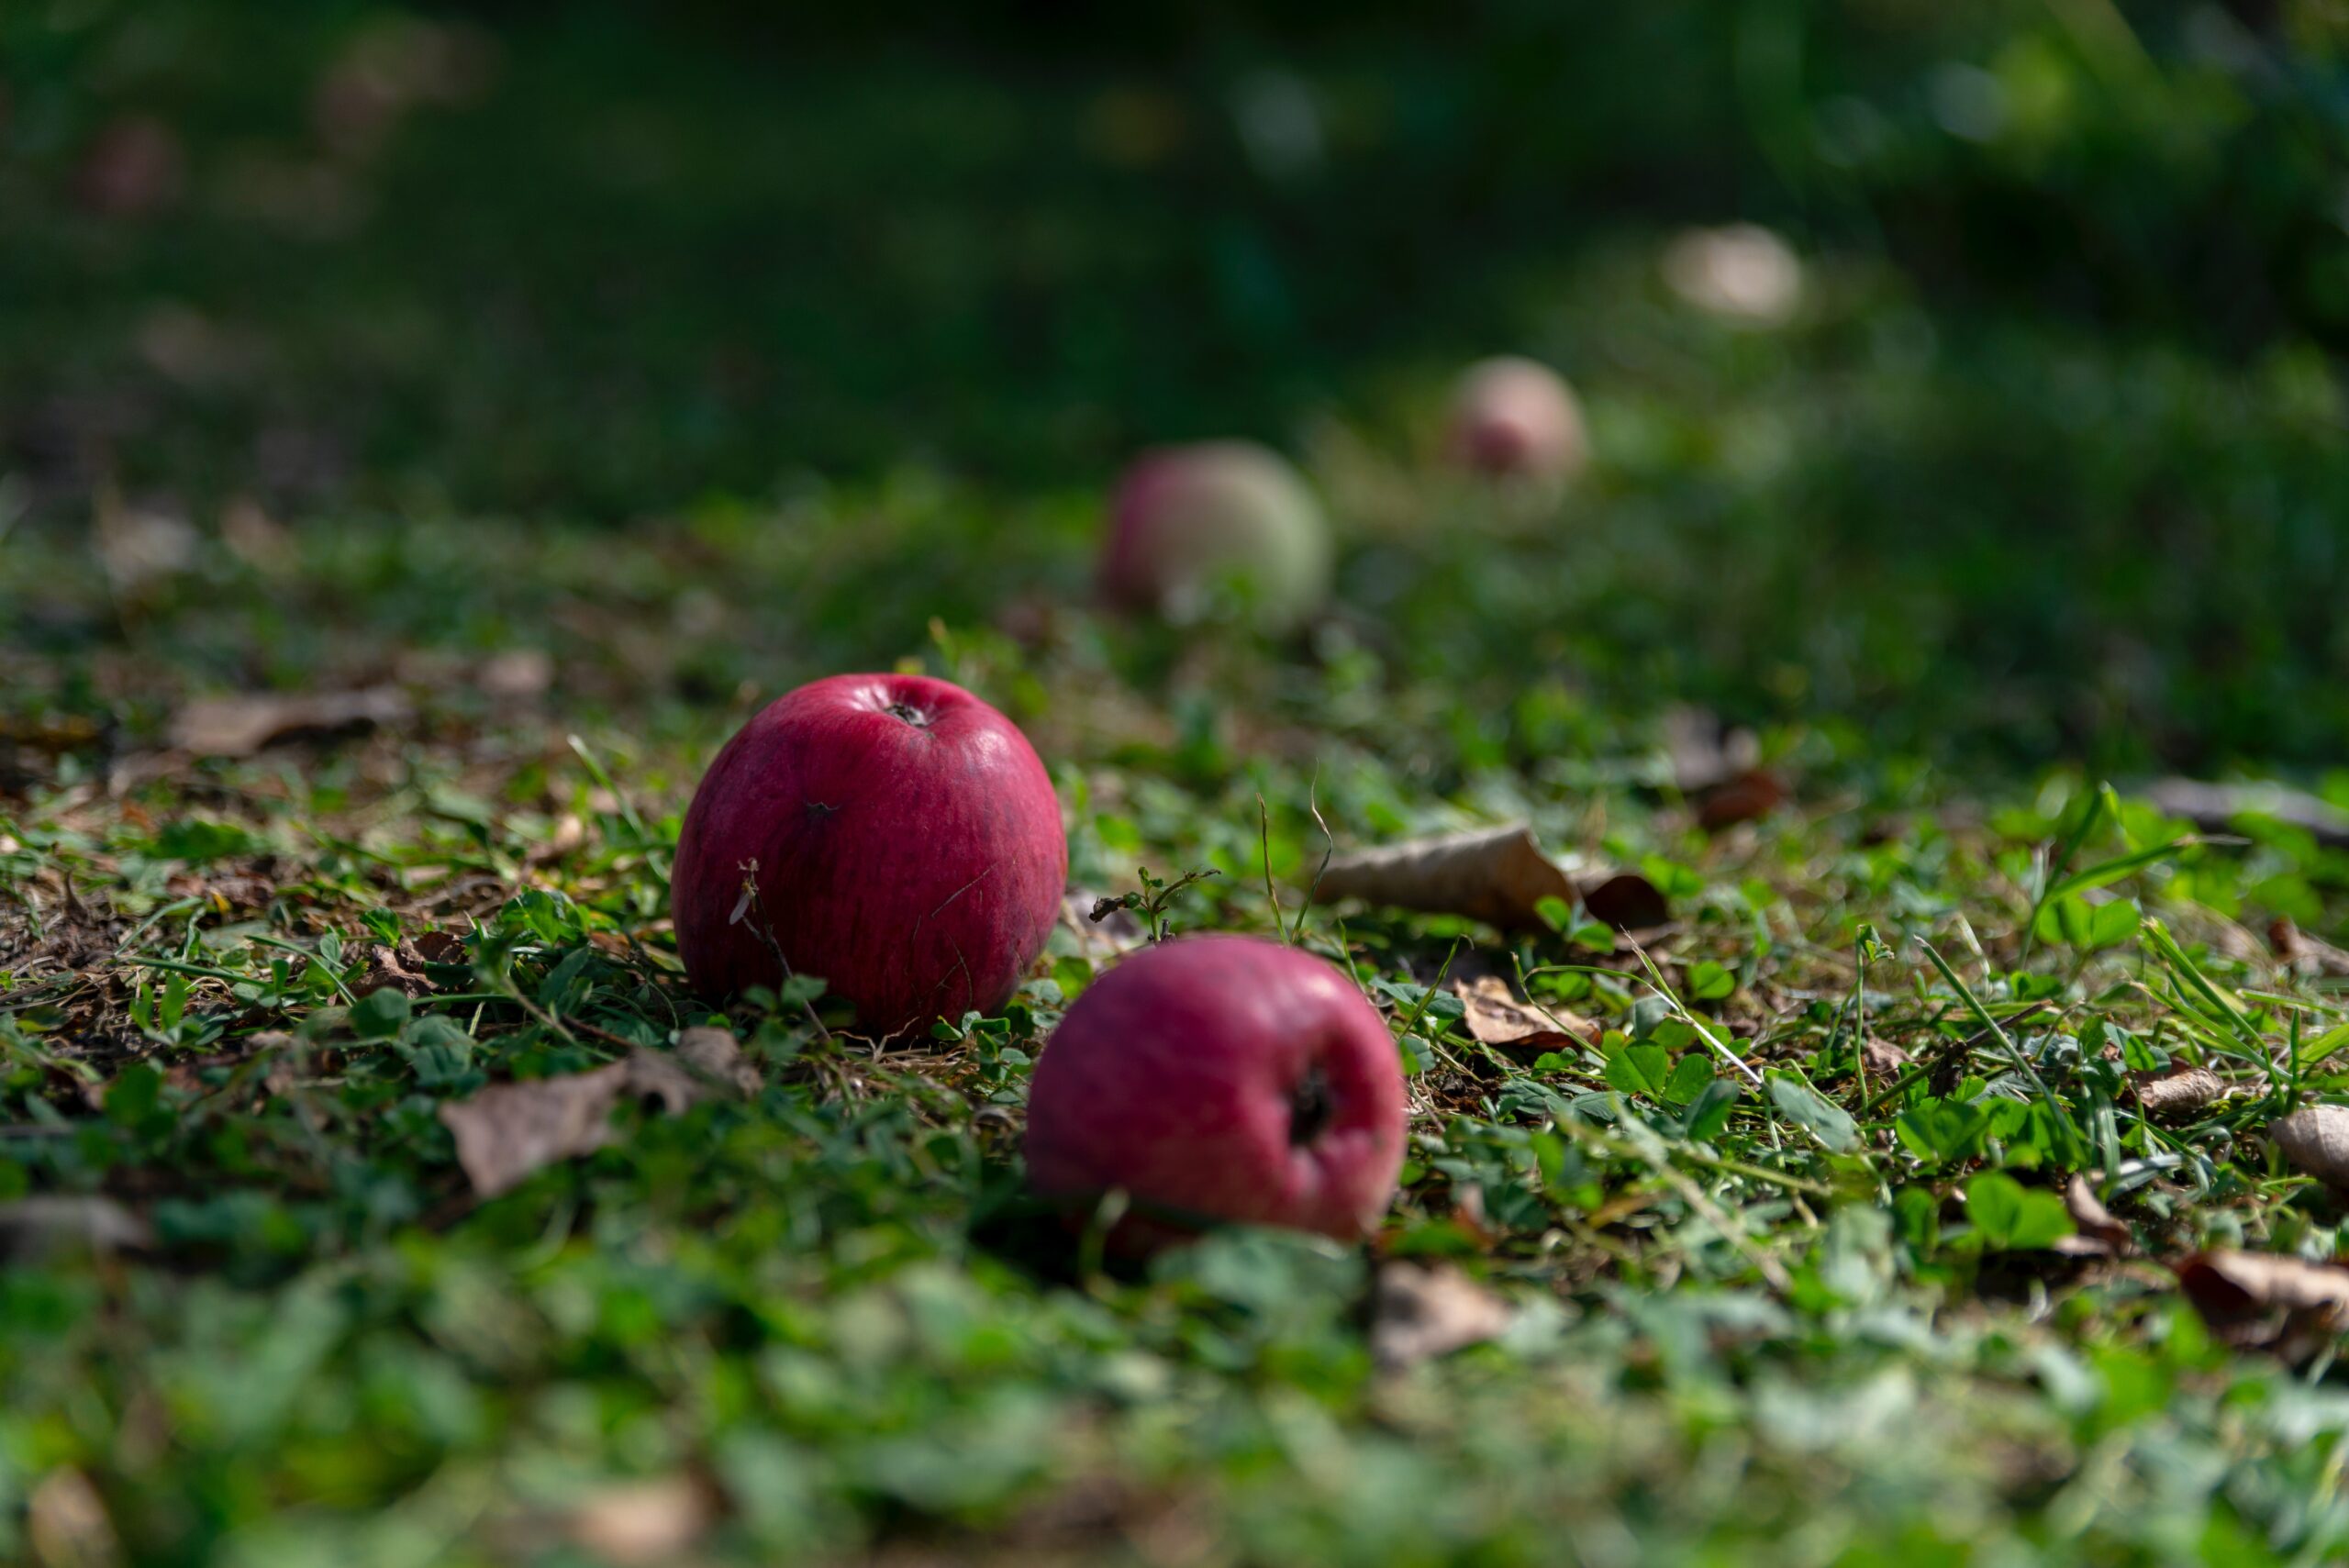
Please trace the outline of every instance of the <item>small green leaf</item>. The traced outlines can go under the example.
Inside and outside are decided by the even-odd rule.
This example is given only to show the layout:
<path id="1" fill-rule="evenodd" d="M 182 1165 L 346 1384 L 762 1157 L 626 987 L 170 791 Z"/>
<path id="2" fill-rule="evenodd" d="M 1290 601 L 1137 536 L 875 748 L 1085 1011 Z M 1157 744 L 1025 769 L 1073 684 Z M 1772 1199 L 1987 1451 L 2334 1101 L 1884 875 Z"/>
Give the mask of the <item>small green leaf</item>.
<path id="1" fill-rule="evenodd" d="M 1676 1105 L 1688 1105 L 1715 1079 L 1716 1073 L 1711 1061 L 1706 1056 L 1691 1053 L 1679 1058 L 1662 1094 L 1664 1100 Z"/>
<path id="2" fill-rule="evenodd" d="M 2000 1250 L 2041 1250 L 2074 1233 L 2075 1228 L 2060 1198 L 2045 1190 L 2027 1189 L 2004 1172 L 1982 1172 L 1969 1182 L 1965 1192 L 1968 1217 L 1987 1246 Z"/>
<path id="3" fill-rule="evenodd" d="M 1735 990 L 1736 979 L 1735 973 L 1715 961 L 1705 960 L 1693 966 L 1687 973 L 1687 984 L 1690 996 L 1698 1001 L 1714 1001 L 1728 997 Z"/>
<path id="4" fill-rule="evenodd" d="M 161 1075 L 151 1066 L 144 1062 L 135 1062 L 119 1073 L 108 1086 L 105 1095 L 105 1110 L 107 1119 L 118 1126 L 130 1127 L 138 1125 L 157 1105 L 162 1082 Z"/>
<path id="5" fill-rule="evenodd" d="M 384 986 L 362 997 L 350 1009 L 349 1019 L 352 1030 L 363 1040 L 387 1040 L 398 1035 L 410 1018 L 412 1008 L 410 998 L 395 987 Z"/>
<path id="6" fill-rule="evenodd" d="M 1706 1142 L 1717 1138 L 1726 1128 L 1730 1113 L 1741 1097 L 1737 1085 L 1728 1078 L 1713 1077 L 1685 1109 L 1684 1136 L 1692 1141 Z"/>
<path id="7" fill-rule="evenodd" d="M 1813 1133 L 1831 1152 L 1845 1153 L 1858 1146 L 1858 1129 L 1852 1117 L 1795 1073 L 1783 1070 L 1771 1070 L 1766 1078 L 1770 1096 L 1783 1113 Z"/>
<path id="8" fill-rule="evenodd" d="M 1625 1094 L 1643 1095 L 1652 1099 L 1662 1097 L 1669 1081 L 1671 1066 L 1669 1055 L 1658 1046 L 1630 1045 L 1608 1057 L 1604 1076 L 1609 1085 Z"/>

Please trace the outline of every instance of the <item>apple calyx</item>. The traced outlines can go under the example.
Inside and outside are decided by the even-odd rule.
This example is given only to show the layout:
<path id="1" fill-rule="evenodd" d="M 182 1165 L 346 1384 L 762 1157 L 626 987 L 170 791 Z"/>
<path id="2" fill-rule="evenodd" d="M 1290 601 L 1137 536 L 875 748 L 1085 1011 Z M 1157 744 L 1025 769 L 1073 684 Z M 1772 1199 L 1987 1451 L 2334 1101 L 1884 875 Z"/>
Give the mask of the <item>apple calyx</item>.
<path id="1" fill-rule="evenodd" d="M 1288 1138 L 1292 1147 L 1307 1147 L 1318 1140 L 1332 1122 L 1335 1109 L 1330 1097 L 1329 1082 L 1320 1066 L 1316 1064 L 1309 1068 L 1292 1091 L 1290 1097 L 1291 1117 Z"/>

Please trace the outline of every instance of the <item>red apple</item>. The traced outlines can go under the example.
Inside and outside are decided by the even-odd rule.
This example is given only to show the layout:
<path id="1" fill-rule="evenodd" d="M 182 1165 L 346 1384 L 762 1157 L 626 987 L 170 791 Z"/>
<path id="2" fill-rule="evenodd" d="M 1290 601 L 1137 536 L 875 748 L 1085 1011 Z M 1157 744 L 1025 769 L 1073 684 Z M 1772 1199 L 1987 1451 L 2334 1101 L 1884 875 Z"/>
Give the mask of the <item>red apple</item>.
<path id="1" fill-rule="evenodd" d="M 1199 619 L 1226 604 L 1237 605 L 1268 632 L 1286 631 L 1318 610 L 1329 593 L 1332 550 L 1327 525 L 1313 494 L 1294 468 L 1275 453 L 1248 441 L 1215 441 L 1156 450 L 1139 458 L 1123 474 L 1113 500 L 1102 565 L 1103 591 L 1114 604 L 1161 615 L 1180 624 Z"/>
<path id="2" fill-rule="evenodd" d="M 1522 357 L 1498 357 L 1473 365 L 1461 380 L 1452 410 L 1451 446 L 1456 459 L 1479 472 L 1498 477 L 1554 483 L 1571 477 L 1586 465 L 1589 450 L 1581 406 L 1566 384 L 1547 367 Z"/>
<path id="3" fill-rule="evenodd" d="M 1116 1238 L 1121 1246 L 1145 1249 L 1218 1220 L 1283 1226 L 1353 1240 L 1375 1229 L 1392 1197 L 1404 1149 L 1406 1105 L 1397 1049 L 1384 1022 L 1344 973 L 1304 951 L 1259 939 L 1213 935 L 1182 940 L 1132 954 L 1084 992 L 1049 1039 L 1032 1075 L 1025 1149 L 1031 1182 L 1044 1196 L 1077 1203 L 1121 1188 L 1135 1207 Z"/>
<path id="4" fill-rule="evenodd" d="M 1057 920 L 1066 877 L 1066 842 L 1053 787 L 1037 754 L 1014 725 L 987 704 L 941 679 L 870 673 L 828 677 L 774 701 L 728 743 L 701 782 L 683 825 L 671 890 L 678 949 L 696 988 L 713 999 L 782 982 L 784 971 L 823 977 L 830 991 L 854 1004 L 859 1028 L 877 1037 L 924 1027 L 936 1018 L 999 1008 L 1016 988 Z M 754 865 L 756 897 L 744 893 Z"/>

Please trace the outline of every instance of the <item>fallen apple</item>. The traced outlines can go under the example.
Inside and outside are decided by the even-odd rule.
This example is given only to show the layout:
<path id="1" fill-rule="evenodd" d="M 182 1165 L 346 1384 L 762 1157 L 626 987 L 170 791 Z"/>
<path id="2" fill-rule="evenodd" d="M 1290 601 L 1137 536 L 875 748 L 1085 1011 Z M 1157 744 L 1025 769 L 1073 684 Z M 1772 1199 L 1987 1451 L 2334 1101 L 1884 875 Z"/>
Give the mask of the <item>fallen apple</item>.
<path id="1" fill-rule="evenodd" d="M 1577 474 L 1588 460 L 1588 439 L 1579 403 L 1567 384 L 1549 368 L 1529 359 L 1506 355 L 1473 365 L 1461 378 L 1453 405 L 1450 444 L 1454 459 L 1473 469 L 1494 477 L 1555 483 Z"/>
<path id="2" fill-rule="evenodd" d="M 1032 1073 L 1025 1150 L 1031 1181 L 1040 1195 L 1072 1206 L 1122 1189 L 1133 1207 L 1112 1237 L 1123 1250 L 1144 1251 L 1219 1221 L 1280 1226 L 1355 1240 L 1375 1228 L 1392 1196 L 1405 1145 L 1405 1093 L 1397 1050 L 1381 1018 L 1343 972 L 1301 950 L 1258 939 L 1215 936 L 1183 939 L 1133 953 L 1085 990 L 1051 1036 Z"/>
<path id="3" fill-rule="evenodd" d="M 1067 851 L 1057 799 L 1041 761 L 1016 727 L 995 708 L 950 683 L 917 675 L 838 675 L 800 687 L 769 705 L 726 745 L 701 783 L 684 821 L 671 885 L 678 949 L 696 988 L 716 1000 L 754 986 L 778 987 L 787 973 L 818 976 L 855 1007 L 859 1029 L 880 1037 L 974 1009 L 991 1013 L 1008 998 L 1045 943 L 1064 894 Z"/>
<path id="4" fill-rule="evenodd" d="M 1309 487 L 1290 464 L 1265 448 L 1244 441 L 1216 441 L 1161 450 L 1141 456 L 1122 475 L 1111 505 L 1101 576 L 1105 595 L 1116 604 L 1186 624 L 1235 608 L 1270 633 L 1289 630 L 1320 607 L 1329 592 L 1332 549 L 1326 520 Z"/>

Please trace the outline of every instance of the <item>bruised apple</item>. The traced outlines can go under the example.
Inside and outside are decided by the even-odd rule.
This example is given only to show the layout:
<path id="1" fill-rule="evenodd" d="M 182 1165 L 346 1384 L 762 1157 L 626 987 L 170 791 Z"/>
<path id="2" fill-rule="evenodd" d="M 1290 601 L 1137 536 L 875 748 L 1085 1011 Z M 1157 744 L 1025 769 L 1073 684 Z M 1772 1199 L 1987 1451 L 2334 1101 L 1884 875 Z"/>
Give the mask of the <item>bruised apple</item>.
<path id="1" fill-rule="evenodd" d="M 854 1004 L 859 1028 L 878 1037 L 1002 1006 L 1044 946 L 1064 892 L 1067 846 L 1053 787 L 1037 754 L 1014 725 L 990 706 L 948 682 L 919 676 L 869 674 L 822 679 L 777 698 L 728 743 L 701 782 L 684 822 L 673 876 L 672 903 L 679 951 L 696 989 L 714 999 L 782 983 L 785 972 L 822 977 L 830 992 Z"/>
<path id="2" fill-rule="evenodd" d="M 1314 495 L 1294 467 L 1268 449 L 1245 441 L 1214 441 L 1165 449 L 1145 454 L 1127 469 L 1113 497 L 1101 573 L 1104 593 L 1113 603 L 1186 624 L 1233 607 L 1275 634 L 1292 628 L 1319 609 L 1329 593 L 1332 550 L 1328 526 Z"/>
<path id="3" fill-rule="evenodd" d="M 1582 409 L 1569 386 L 1549 368 L 1529 359 L 1507 356 L 1483 361 L 1463 374 L 1452 410 L 1450 446 L 1456 460 L 1477 472 L 1497 478 L 1554 484 L 1571 477 L 1585 466 L 1589 451 Z"/>
<path id="4" fill-rule="evenodd" d="M 1280 1226 L 1354 1240 L 1375 1229 L 1393 1195 L 1405 1144 L 1405 1092 L 1397 1047 L 1379 1016 L 1343 972 L 1303 951 L 1255 938 L 1211 936 L 1180 940 L 1130 955 L 1084 992 L 1049 1039 L 1032 1075 L 1025 1156 L 1038 1193 L 1073 1207 L 1120 1188 L 1133 1206 L 1115 1238 L 1122 1248 L 1143 1251 L 1219 1221 Z"/>

